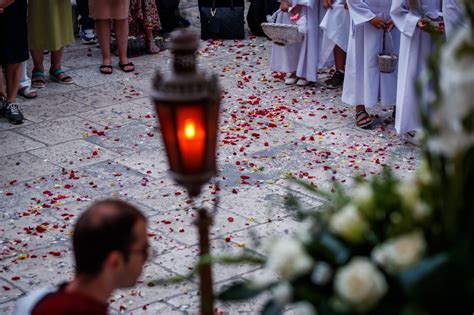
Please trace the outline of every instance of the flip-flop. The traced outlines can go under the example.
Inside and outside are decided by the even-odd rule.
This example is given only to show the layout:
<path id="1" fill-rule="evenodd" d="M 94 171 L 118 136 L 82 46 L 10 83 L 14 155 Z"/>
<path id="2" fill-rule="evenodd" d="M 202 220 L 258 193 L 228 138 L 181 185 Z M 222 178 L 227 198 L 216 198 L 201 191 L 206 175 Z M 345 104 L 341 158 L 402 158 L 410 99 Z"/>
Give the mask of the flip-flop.
<path id="1" fill-rule="evenodd" d="M 112 74 L 113 70 L 113 69 L 112 65 L 106 65 L 104 64 L 100 66 L 100 72 L 103 74 L 108 74 L 106 75 Z M 105 71 L 105 69 L 109 69 L 111 71 Z"/>
<path id="2" fill-rule="evenodd" d="M 45 87 L 45 81 L 44 72 L 42 71 L 33 71 L 32 74 L 32 81 L 31 86 L 34 88 L 40 89 Z"/>
<path id="3" fill-rule="evenodd" d="M 120 69 L 124 72 L 133 72 L 135 69 L 134 63 L 130 62 L 126 64 L 121 64 L 119 61 L 118 65 Z M 126 70 L 125 68 L 127 67 L 131 67 L 133 68 Z"/>
<path id="4" fill-rule="evenodd" d="M 24 86 L 26 87 L 23 87 L 18 90 L 18 94 L 27 99 L 32 99 L 37 97 L 38 95 L 36 91 L 29 86 Z"/>
<path id="5" fill-rule="evenodd" d="M 71 76 L 65 74 L 65 71 L 62 69 L 57 69 L 53 71 L 50 71 L 50 78 L 51 80 L 61 84 L 68 85 L 74 83 L 74 82 Z"/>

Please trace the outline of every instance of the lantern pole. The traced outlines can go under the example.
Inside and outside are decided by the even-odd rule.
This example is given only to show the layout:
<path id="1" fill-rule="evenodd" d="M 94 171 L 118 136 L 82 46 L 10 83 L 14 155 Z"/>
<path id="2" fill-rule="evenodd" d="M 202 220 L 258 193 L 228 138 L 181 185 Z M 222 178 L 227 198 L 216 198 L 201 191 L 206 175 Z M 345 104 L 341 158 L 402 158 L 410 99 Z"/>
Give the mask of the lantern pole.
<path id="1" fill-rule="evenodd" d="M 198 211 L 198 218 L 196 223 L 198 228 L 199 238 L 200 260 L 199 265 L 200 287 L 201 313 L 203 315 L 213 315 L 214 298 L 212 274 L 212 265 L 210 259 L 210 248 L 209 231 L 212 224 L 212 219 L 206 208 L 200 208 Z M 202 261 L 204 257 L 205 261 Z"/>

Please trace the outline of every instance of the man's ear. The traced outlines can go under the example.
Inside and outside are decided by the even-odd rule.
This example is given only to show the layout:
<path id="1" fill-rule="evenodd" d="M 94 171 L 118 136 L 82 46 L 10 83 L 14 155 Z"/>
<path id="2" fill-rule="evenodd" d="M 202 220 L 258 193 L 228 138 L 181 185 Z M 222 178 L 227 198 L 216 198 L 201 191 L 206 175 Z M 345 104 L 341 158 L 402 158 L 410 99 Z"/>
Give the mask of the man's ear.
<path id="1" fill-rule="evenodd" d="M 116 271 L 122 268 L 125 262 L 124 261 L 123 253 L 119 251 L 115 250 L 115 251 L 110 252 L 105 261 L 104 262 L 104 269 L 110 270 L 112 271 Z"/>

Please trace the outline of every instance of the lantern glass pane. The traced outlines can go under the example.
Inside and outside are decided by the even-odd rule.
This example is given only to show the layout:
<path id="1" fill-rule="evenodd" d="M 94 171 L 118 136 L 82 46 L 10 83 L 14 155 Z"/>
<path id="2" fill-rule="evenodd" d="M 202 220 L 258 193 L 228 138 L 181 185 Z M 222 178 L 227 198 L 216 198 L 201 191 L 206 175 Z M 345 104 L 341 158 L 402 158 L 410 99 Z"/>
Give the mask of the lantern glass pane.
<path id="1" fill-rule="evenodd" d="M 202 172 L 205 166 L 206 146 L 206 128 L 204 116 L 203 107 L 194 105 L 187 106 L 179 106 L 176 110 L 176 128 L 178 145 L 182 160 L 182 168 L 185 173 L 197 173 Z"/>

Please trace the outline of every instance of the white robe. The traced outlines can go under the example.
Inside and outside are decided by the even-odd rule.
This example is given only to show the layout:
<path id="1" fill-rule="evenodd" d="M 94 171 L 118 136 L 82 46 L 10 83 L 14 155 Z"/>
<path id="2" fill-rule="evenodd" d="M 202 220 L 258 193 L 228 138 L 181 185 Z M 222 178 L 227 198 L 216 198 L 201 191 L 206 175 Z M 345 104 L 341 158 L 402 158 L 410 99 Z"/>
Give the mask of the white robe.
<path id="1" fill-rule="evenodd" d="M 332 9 L 328 9 L 320 25 L 320 26 L 323 31 L 323 35 L 321 47 L 320 67 L 322 67 L 329 61 L 333 55 L 333 51 L 336 45 L 346 52 L 348 44 L 350 29 L 350 20 L 349 11 L 344 8 L 344 0 L 337 0 L 332 4 Z"/>
<path id="2" fill-rule="evenodd" d="M 298 4 L 302 5 L 300 16 L 306 16 L 306 33 L 302 43 L 284 46 L 273 45 L 272 54 L 271 67 L 272 71 L 295 72 L 297 76 L 312 82 L 316 82 L 320 56 L 320 49 L 322 36 L 322 32 L 319 27 L 320 22 L 324 15 L 324 9 L 321 0 L 291 0 L 292 7 Z M 277 23 L 291 23 L 288 13 L 280 13 L 277 19 Z"/>
<path id="3" fill-rule="evenodd" d="M 394 106 L 396 101 L 397 69 L 392 73 L 381 73 L 378 66 L 378 56 L 382 47 L 382 41 L 384 34 L 384 30 L 375 28 L 368 22 L 376 16 L 382 17 L 386 22 L 390 19 L 390 9 L 392 0 L 348 0 L 349 10 L 353 26 L 352 27 L 349 40 L 346 64 L 345 78 L 343 88 L 342 101 L 352 106 L 363 105 L 367 107 L 374 107 L 380 100 L 381 106 Z M 398 54 L 399 46 L 399 32 L 396 28 L 392 28 L 391 34 L 393 41 L 393 46 L 387 34 L 386 39 L 386 49 L 393 48 L 393 53 Z"/>
<path id="4" fill-rule="evenodd" d="M 463 12 L 463 8 L 460 0 L 445 0 L 441 2 L 443 6 L 442 8 L 445 25 L 446 34 L 448 38 L 452 37 L 457 29 L 461 27 L 468 28 L 468 23 L 464 16 Z"/>
<path id="5" fill-rule="evenodd" d="M 416 13 L 409 10 L 408 0 L 393 0 L 391 11 L 391 15 L 395 25 L 401 30 L 400 50 L 398 68 L 398 87 L 396 103 L 397 112 L 395 122 L 395 129 L 399 134 L 403 134 L 407 132 L 416 131 L 421 129 L 421 124 L 419 115 L 420 109 L 420 103 L 417 97 L 416 88 L 416 83 L 426 71 L 426 59 L 434 50 L 434 44 L 430 35 L 417 27 L 420 16 Z M 440 14 L 441 8 L 441 0 L 419 0 L 421 5 L 422 12 L 427 13 L 433 17 Z M 422 92 L 422 99 L 426 99 L 430 89 L 426 84 Z M 425 104 L 424 100 L 421 104 Z"/>

